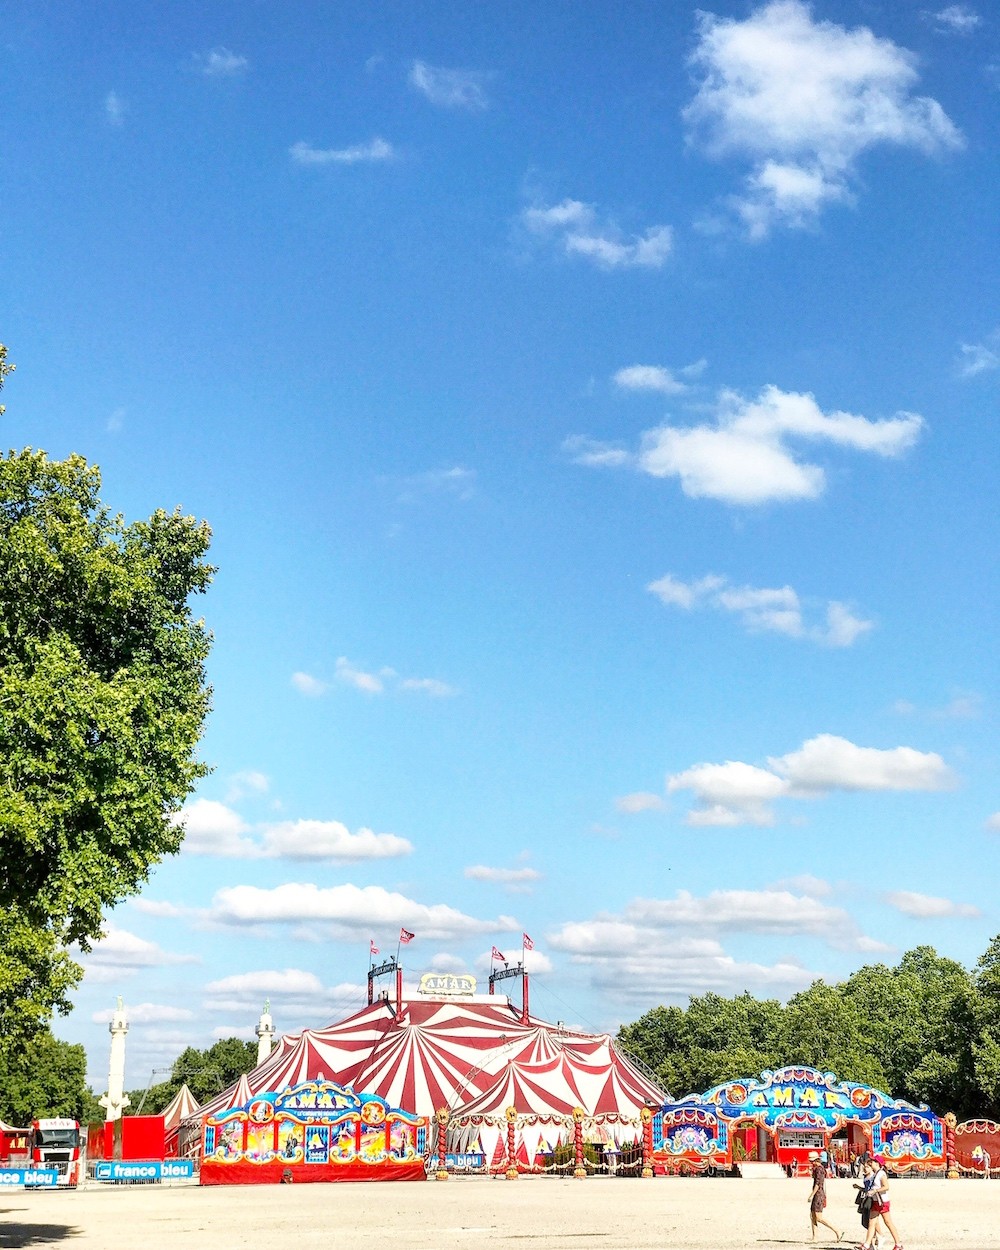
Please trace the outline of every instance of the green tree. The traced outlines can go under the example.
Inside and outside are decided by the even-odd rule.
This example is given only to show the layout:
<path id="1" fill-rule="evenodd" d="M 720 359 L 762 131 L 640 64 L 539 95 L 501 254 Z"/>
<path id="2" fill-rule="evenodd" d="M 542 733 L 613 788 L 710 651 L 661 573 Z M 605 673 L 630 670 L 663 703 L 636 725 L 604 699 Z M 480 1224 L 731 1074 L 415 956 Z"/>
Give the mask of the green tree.
<path id="1" fill-rule="evenodd" d="M 100 502 L 100 471 L 75 454 L 60 462 L 28 447 L 0 457 L 0 1048 L 18 1045 L 47 1022 L 53 1011 L 64 1012 L 81 971 L 68 957 L 65 946 L 77 941 L 84 950 L 100 935 L 103 911 L 141 888 L 154 864 L 178 850 L 184 833 L 171 819 L 206 769 L 195 754 L 211 699 L 204 668 L 211 640 L 203 621 L 192 618 L 188 598 L 206 589 L 215 570 L 204 559 L 211 538 L 208 526 L 177 510 L 127 525 Z M 0 355 L 0 379 L 10 368 Z"/>
<path id="2" fill-rule="evenodd" d="M 29 1047 L 0 1052 L 0 1119 L 21 1127 L 27 1126 L 34 1117 L 63 1116 L 82 1120 L 89 1105 L 88 1097 L 93 1098 L 85 1084 L 86 1058 L 83 1046 L 56 1040 L 46 1028 L 36 1033 Z"/>
<path id="3" fill-rule="evenodd" d="M 256 1065 L 257 1043 L 231 1037 L 219 1040 L 205 1050 L 189 1047 L 175 1060 L 169 1081 L 162 1082 L 151 1091 L 144 1111 L 162 1110 L 185 1082 L 199 1103 L 204 1103 L 236 1082 L 240 1076 L 253 1070 Z M 133 1105 L 139 1104 L 133 1094 Z"/>

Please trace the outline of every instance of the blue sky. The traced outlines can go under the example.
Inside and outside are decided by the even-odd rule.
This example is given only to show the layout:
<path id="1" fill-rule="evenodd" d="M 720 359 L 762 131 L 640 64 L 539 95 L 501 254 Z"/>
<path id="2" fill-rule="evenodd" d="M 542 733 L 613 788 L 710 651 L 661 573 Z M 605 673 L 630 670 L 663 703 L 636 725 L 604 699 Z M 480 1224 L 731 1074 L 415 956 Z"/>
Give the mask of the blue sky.
<path id="1" fill-rule="evenodd" d="M 0 34 L 0 332 L 19 368 L 6 389 L 5 445 L 81 452 L 103 467 L 105 499 L 131 519 L 175 503 L 212 523 L 218 576 L 202 607 L 213 632 L 214 708 L 203 749 L 214 770 L 186 810 L 186 848 L 112 915 L 60 1036 L 87 1043 L 93 1080 L 103 1089 L 108 1018 L 120 992 L 131 1015 L 127 1082 L 135 1087 L 187 1045 L 250 1031 L 267 996 L 280 1031 L 324 1023 L 362 1002 L 370 939 L 391 955 L 401 925 L 418 935 L 404 953 L 408 980 L 430 969 L 488 973 L 491 946 L 518 958 L 522 931 L 534 938 L 532 1007 L 542 1015 L 604 1029 L 705 989 L 781 996 L 924 942 L 971 964 L 1000 927 L 992 881 L 1000 865 L 996 665 L 996 422 L 1000 360 L 997 247 L 1000 18 L 990 6 L 860 2 L 612 6 L 570 3 L 255 5 L 9 3 Z"/>

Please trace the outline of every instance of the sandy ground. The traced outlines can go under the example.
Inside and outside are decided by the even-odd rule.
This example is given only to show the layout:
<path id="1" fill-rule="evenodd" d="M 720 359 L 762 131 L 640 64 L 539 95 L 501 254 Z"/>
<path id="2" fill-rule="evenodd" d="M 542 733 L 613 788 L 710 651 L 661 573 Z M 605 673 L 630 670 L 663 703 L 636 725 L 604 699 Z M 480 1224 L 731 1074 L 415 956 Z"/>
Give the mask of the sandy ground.
<path id="1" fill-rule="evenodd" d="M 809 1180 L 639 1179 L 453 1178 L 444 1183 L 352 1183 L 204 1188 L 183 1186 L 90 1187 L 74 1192 L 4 1192 L 0 1198 L 0 1247 L 63 1247 L 67 1250 L 220 1250 L 246 1246 L 258 1250 L 506 1250 L 649 1250 L 803 1246 L 811 1244 L 807 1201 Z M 950 1247 L 1000 1248 L 1000 1181 L 898 1180 L 892 1183 L 893 1210 L 907 1250 L 945 1250 Z M 847 1232 L 845 1244 L 856 1244 L 860 1226 L 849 1181 L 828 1181 L 829 1219 Z M 823 1228 L 815 1246 L 833 1244 Z"/>

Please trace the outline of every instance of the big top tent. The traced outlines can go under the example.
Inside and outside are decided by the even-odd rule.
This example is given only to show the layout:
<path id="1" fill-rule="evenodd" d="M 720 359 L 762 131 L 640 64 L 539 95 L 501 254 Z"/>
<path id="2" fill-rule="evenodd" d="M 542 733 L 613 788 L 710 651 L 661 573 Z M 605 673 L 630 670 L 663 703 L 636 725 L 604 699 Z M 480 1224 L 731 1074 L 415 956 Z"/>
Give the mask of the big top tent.
<path id="1" fill-rule="evenodd" d="M 516 1010 L 505 996 L 474 995 L 455 998 L 414 995 L 396 1005 L 382 997 L 340 1022 L 281 1038 L 271 1056 L 233 1087 L 202 1107 L 200 1115 L 215 1114 L 245 1101 L 246 1093 L 279 1092 L 307 1080 L 328 1079 L 428 1118 L 444 1106 L 457 1118 L 463 1109 L 478 1104 L 483 1110 L 510 1095 L 509 1102 L 525 1115 L 547 1115 L 564 1119 L 576 1104 L 588 1115 L 619 1126 L 612 1136 L 634 1139 L 642 1106 L 663 1104 L 665 1093 L 641 1073 L 608 1037 L 562 1028 Z"/>

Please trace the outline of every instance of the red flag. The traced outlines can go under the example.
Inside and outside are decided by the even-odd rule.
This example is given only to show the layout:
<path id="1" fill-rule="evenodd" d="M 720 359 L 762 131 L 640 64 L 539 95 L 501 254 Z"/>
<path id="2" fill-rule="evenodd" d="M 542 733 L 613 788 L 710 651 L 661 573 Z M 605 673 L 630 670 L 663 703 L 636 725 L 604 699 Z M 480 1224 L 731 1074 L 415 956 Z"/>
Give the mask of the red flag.
<path id="1" fill-rule="evenodd" d="M 498 950 L 496 946 L 493 946 L 491 956 L 491 961 L 497 961 L 507 963 L 505 956 Z"/>
<path id="2" fill-rule="evenodd" d="M 399 938 L 399 944 L 407 944 L 414 939 L 415 935 L 414 933 L 407 930 L 405 928 L 401 928 Z"/>
<path id="3" fill-rule="evenodd" d="M 379 948 L 375 945 L 374 940 L 370 940 L 370 953 L 373 957 L 379 954 Z"/>
<path id="4" fill-rule="evenodd" d="M 522 941 L 523 949 L 527 951 L 533 950 L 533 941 L 525 932 L 522 936 Z"/>

